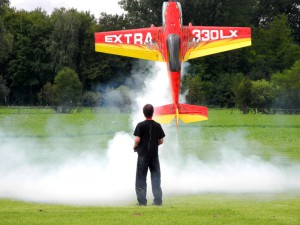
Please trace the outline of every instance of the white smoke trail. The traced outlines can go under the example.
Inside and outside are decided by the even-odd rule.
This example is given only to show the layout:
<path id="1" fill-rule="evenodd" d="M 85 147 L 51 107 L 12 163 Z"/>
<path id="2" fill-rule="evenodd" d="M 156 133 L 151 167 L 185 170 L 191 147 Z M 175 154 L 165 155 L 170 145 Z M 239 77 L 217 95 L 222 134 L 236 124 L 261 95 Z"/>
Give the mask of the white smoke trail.
<path id="1" fill-rule="evenodd" d="M 150 70 L 148 76 L 144 77 L 144 88 L 141 90 L 139 90 L 133 94 L 133 97 L 135 105 L 133 107 L 134 109 L 131 118 L 133 127 L 140 121 L 144 119 L 144 115 L 140 112 L 144 105 L 149 103 L 155 106 L 159 106 L 167 104 L 170 104 L 172 100 L 170 90 L 169 80 L 167 74 L 167 68 L 165 63 L 149 63 L 152 65 Z M 135 73 L 141 73 L 141 71 L 135 71 Z M 143 69 L 143 65 L 140 65 L 141 69 Z"/>
<path id="2" fill-rule="evenodd" d="M 30 144 L 25 142 L 16 144 L 7 142 L 1 145 L 0 150 L 0 175 L 1 179 L 0 188 L 0 198 L 9 198 L 30 201 L 56 203 L 79 204 L 86 204 L 91 205 L 95 204 L 108 205 L 120 204 L 122 202 L 132 201 L 134 192 L 132 189 L 134 183 L 135 163 L 134 156 L 131 149 L 132 143 L 131 137 L 127 133 L 119 132 L 115 136 L 108 144 L 106 155 L 97 154 L 88 152 L 73 156 L 63 153 L 64 160 L 57 164 L 46 161 L 41 163 L 33 160 Z M 29 145 L 27 149 L 21 146 L 25 145 Z M 55 149 L 47 149 L 48 152 Z M 56 149 L 62 152 L 65 150 Z"/>
<path id="3" fill-rule="evenodd" d="M 53 141 L 47 146 L 32 140 L 12 138 L 5 134 L 4 128 L 0 128 L 1 141 L 0 150 L 0 198 L 7 198 L 38 202 L 87 205 L 124 205 L 134 203 L 135 199 L 134 185 L 135 179 L 136 154 L 132 151 L 133 139 L 132 133 L 120 132 L 116 133 L 113 139 L 108 142 L 106 149 L 98 150 L 97 143 L 83 143 L 82 148 L 86 150 L 76 154 L 68 152 L 63 145 Z M 223 147 L 217 146 L 219 157 L 214 160 L 207 161 L 199 159 L 194 155 L 183 154 L 175 126 L 164 126 L 166 134 L 165 142 L 160 148 L 162 175 L 162 186 L 164 195 L 173 194 L 195 194 L 208 192 L 237 193 L 253 193 L 264 192 L 273 193 L 300 190 L 299 164 L 291 164 L 283 166 L 271 161 L 266 161 L 258 156 L 246 156 L 241 153 L 240 148 L 248 149 L 248 144 L 241 134 L 235 135 L 235 141 L 239 144 L 239 148 L 233 147 L 224 142 Z M 169 82 L 165 65 L 152 63 L 149 76 L 145 78 L 145 90 L 137 90 L 133 96 L 136 100 L 135 113 L 132 114 L 132 129 L 138 121 L 143 120 L 142 110 L 143 104 L 150 103 L 157 106 L 170 103 L 170 95 Z M 193 130 L 188 131 L 190 140 L 184 140 L 188 142 L 196 140 L 195 145 L 201 145 L 201 135 L 198 127 L 197 131 Z M 50 133 L 55 132 L 55 122 L 51 120 L 47 126 Z M 151 200 L 151 191 L 149 187 L 149 198 Z"/>

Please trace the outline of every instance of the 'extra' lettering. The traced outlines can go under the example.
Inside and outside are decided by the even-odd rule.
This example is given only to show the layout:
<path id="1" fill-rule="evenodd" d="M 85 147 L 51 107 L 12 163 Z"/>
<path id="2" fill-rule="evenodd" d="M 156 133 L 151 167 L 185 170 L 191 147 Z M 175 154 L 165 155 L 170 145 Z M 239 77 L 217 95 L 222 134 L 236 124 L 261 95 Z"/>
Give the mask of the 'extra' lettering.
<path id="1" fill-rule="evenodd" d="M 198 42 L 206 42 L 215 40 L 224 39 L 235 38 L 239 36 L 237 34 L 238 30 L 228 30 L 229 34 L 226 35 L 224 30 L 200 30 L 196 29 L 192 31 L 192 33 L 196 38 L 193 39 L 193 41 Z"/>
<path id="2" fill-rule="evenodd" d="M 143 44 L 152 43 L 152 36 L 150 32 L 146 32 L 148 33 L 145 35 L 142 33 L 130 33 L 115 35 L 107 35 L 104 37 L 105 43 L 125 44 Z"/>

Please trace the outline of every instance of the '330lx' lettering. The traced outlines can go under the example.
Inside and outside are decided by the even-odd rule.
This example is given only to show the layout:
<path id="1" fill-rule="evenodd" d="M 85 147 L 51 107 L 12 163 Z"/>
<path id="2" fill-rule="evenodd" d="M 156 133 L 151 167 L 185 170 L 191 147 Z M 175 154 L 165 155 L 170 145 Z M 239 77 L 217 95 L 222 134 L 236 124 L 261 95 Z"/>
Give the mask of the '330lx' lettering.
<path id="1" fill-rule="evenodd" d="M 196 29 L 191 32 L 197 37 L 192 41 L 200 42 L 204 42 L 216 40 L 222 39 L 237 38 L 238 36 L 237 34 L 238 30 L 230 30 L 226 31 L 222 30 L 198 30 Z"/>

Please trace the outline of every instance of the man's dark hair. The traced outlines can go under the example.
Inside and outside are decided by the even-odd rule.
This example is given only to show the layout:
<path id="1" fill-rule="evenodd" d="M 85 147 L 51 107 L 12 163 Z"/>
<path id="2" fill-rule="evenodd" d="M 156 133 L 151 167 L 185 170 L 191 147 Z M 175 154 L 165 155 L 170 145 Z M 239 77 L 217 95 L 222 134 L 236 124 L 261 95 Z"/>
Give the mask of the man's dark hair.
<path id="1" fill-rule="evenodd" d="M 146 104 L 143 108 L 143 112 L 145 117 L 147 118 L 151 118 L 153 115 L 154 111 L 154 107 L 150 104 Z"/>

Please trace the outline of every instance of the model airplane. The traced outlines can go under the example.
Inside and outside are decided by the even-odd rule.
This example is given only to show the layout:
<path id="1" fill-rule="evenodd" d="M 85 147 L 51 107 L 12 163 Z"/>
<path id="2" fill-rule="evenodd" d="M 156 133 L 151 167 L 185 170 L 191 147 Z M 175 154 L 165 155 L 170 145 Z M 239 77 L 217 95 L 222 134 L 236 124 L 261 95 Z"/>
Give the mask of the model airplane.
<path id="1" fill-rule="evenodd" d="M 164 123 L 170 123 L 175 117 L 177 127 L 179 119 L 185 123 L 197 122 L 208 119 L 208 111 L 206 107 L 179 103 L 180 84 L 181 76 L 181 63 L 191 59 L 244 47 L 251 45 L 251 29 L 246 27 L 222 27 L 200 26 L 193 26 L 190 24 L 187 26 L 183 26 L 181 5 L 179 0 L 169 0 L 168 2 L 164 2 L 162 11 L 163 21 L 162 27 L 156 27 L 152 24 L 150 28 L 146 28 L 95 33 L 95 51 L 100 52 L 130 57 L 155 61 L 166 62 L 167 64 L 172 95 L 173 104 L 155 107 L 155 120 Z"/>

